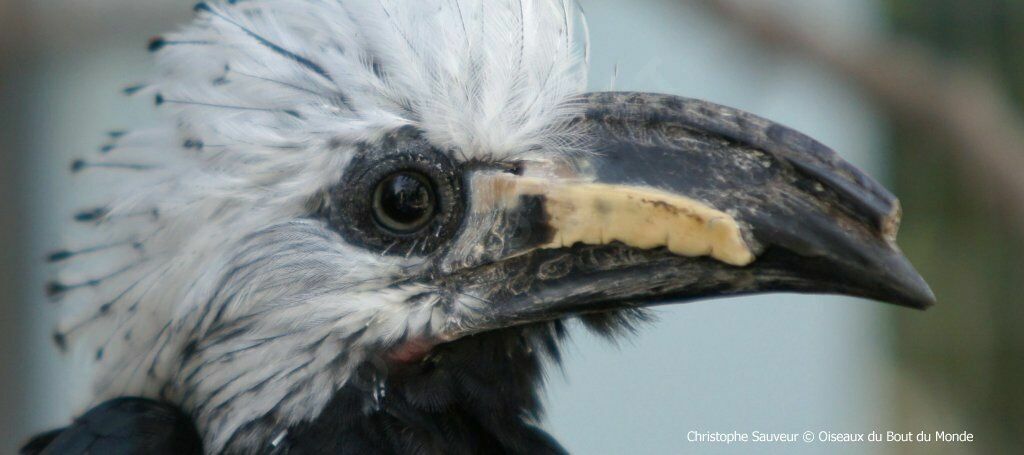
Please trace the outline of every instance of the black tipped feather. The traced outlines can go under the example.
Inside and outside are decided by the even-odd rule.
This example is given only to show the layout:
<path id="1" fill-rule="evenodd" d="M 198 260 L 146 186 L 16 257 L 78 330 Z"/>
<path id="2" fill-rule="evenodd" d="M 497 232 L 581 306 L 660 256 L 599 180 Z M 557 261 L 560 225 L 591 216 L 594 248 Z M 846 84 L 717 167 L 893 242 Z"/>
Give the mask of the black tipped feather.
<path id="1" fill-rule="evenodd" d="M 127 87 L 122 90 L 122 93 L 127 96 L 131 96 L 146 88 L 148 86 L 144 84 L 136 85 Z"/>
<path id="2" fill-rule="evenodd" d="M 72 162 L 71 169 L 72 173 L 77 173 L 87 168 L 92 168 L 115 169 L 135 171 L 144 171 L 154 169 L 157 167 L 155 166 L 146 164 L 136 163 L 108 162 L 91 162 L 80 159 L 77 159 Z"/>
<path id="3" fill-rule="evenodd" d="M 47 261 L 53 263 L 60 262 L 68 259 L 74 256 L 77 253 L 65 250 L 62 250 L 51 253 L 47 256 Z"/>
<path id="4" fill-rule="evenodd" d="M 65 334 L 56 330 L 53 334 L 53 340 L 58 349 L 62 352 L 67 352 L 67 342 Z"/>
<path id="5" fill-rule="evenodd" d="M 93 222 L 97 221 L 106 216 L 108 212 L 106 208 L 99 208 L 89 209 L 76 213 L 74 217 L 75 221 L 80 222 Z"/>
<path id="6" fill-rule="evenodd" d="M 159 50 L 164 47 L 166 43 L 165 39 L 159 36 L 151 38 L 148 44 L 147 48 L 149 52 L 155 52 Z"/>
<path id="7" fill-rule="evenodd" d="M 52 281 L 47 283 L 45 287 L 45 292 L 48 297 L 52 299 L 56 299 L 62 295 L 71 288 L 70 287 L 62 283 L 56 281 Z"/>

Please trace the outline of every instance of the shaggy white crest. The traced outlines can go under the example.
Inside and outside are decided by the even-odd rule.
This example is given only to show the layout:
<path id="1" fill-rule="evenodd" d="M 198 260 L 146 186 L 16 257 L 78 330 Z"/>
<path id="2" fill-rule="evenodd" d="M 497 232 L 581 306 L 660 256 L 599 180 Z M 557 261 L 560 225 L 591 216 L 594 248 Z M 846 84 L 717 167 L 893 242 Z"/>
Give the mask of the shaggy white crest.
<path id="1" fill-rule="evenodd" d="M 418 268 L 417 258 L 381 256 L 347 244 L 336 232 L 309 218 L 311 198 L 340 180 L 357 144 L 406 125 L 417 127 L 433 145 L 465 159 L 492 160 L 557 151 L 570 133 L 564 121 L 573 113 L 570 99 L 585 88 L 586 33 L 576 9 L 570 0 L 255 0 L 200 3 L 193 24 L 153 42 L 159 71 L 152 83 L 128 91 L 146 94 L 171 115 L 164 126 L 114 137 L 114 143 L 100 157 L 76 163 L 76 169 L 108 168 L 107 183 L 116 172 L 144 171 L 136 184 L 125 184 L 123 197 L 79 218 L 96 221 L 95 231 L 73 241 L 81 246 L 51 291 L 62 296 L 66 315 L 57 332 L 58 344 L 69 343 L 95 359 L 93 403 L 125 394 L 158 397 L 180 405 L 195 417 L 209 451 L 254 446 L 262 435 L 315 416 L 368 350 L 406 333 L 430 333 L 449 315 L 436 306 L 421 285 L 390 286 Z M 86 237 L 105 239 L 101 248 L 85 248 Z"/>

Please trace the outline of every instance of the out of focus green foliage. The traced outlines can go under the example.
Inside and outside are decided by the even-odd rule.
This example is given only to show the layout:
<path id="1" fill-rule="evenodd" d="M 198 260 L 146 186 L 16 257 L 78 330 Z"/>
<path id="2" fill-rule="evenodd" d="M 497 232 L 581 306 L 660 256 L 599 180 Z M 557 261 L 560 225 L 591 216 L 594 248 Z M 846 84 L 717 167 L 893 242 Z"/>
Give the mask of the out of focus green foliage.
<path id="1" fill-rule="evenodd" d="M 976 434 L 980 453 L 1017 453 L 1024 444 L 1024 236 L 1021 222 L 1008 219 L 1005 211 L 978 195 L 994 189 L 959 170 L 948 145 L 926 128 L 895 119 L 894 138 L 897 152 L 893 175 L 907 215 L 900 237 L 901 244 L 934 288 L 940 304 L 924 316 L 900 312 L 895 320 L 900 364 L 907 366 L 911 381 L 929 378 L 927 383 L 918 384 L 929 400 L 942 403 L 955 411 L 957 424 Z M 1019 108 L 1024 109 L 1024 0 L 887 0 L 893 32 L 924 43 L 941 56 L 974 66 L 998 80 Z M 921 422 L 908 421 L 921 410 L 920 402 L 903 398 L 901 405 L 918 408 L 901 413 L 908 428 L 922 427 Z"/>

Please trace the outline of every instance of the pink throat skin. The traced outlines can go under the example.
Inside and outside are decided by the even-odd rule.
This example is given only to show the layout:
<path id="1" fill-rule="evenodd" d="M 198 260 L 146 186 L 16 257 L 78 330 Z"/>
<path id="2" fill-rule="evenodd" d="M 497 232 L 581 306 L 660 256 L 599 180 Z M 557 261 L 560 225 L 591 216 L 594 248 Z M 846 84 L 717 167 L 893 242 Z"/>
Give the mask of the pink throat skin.
<path id="1" fill-rule="evenodd" d="M 388 352 L 387 357 L 389 361 L 402 364 L 408 364 L 417 363 L 421 361 L 429 355 L 431 350 L 439 343 L 439 340 L 434 340 L 423 338 L 415 338 L 397 346 Z"/>

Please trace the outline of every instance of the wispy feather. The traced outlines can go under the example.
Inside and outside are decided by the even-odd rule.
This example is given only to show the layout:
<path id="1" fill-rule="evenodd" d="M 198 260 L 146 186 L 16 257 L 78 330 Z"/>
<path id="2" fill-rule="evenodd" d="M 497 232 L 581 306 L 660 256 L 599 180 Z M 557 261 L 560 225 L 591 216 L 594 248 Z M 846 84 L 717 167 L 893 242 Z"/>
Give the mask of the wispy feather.
<path id="1" fill-rule="evenodd" d="M 399 285 L 359 273 L 360 261 L 372 261 L 376 270 L 393 270 L 395 276 L 415 261 L 415 244 L 408 259 L 362 254 L 306 221 L 309 201 L 340 177 L 357 144 L 409 124 L 421 130 L 431 143 L 466 160 L 501 159 L 563 150 L 571 131 L 565 123 L 575 112 L 571 100 L 586 87 L 586 27 L 573 0 L 254 0 L 204 2 L 197 6 L 193 23 L 149 43 L 158 64 L 155 79 L 126 89 L 126 94 L 149 96 L 168 116 L 166 123 L 143 133 L 115 132 L 99 155 L 76 164 L 79 169 L 136 170 L 145 176 L 122 188 L 124 196 L 76 215 L 102 241 L 54 256 L 64 267 L 59 278 L 65 316 L 56 338 L 85 352 L 95 364 L 95 402 L 122 395 L 160 396 L 194 411 L 211 453 L 221 450 L 236 431 L 273 408 L 287 424 L 314 416 L 348 375 L 337 370 L 360 357 L 358 349 L 339 354 L 339 328 L 377 342 L 406 336 L 413 321 L 436 327 L 439 315 L 432 300 L 385 307 L 367 305 L 360 289 L 387 284 L 397 303 L 424 292 L 417 285 Z M 99 280 L 86 273 L 118 259 L 123 267 Z M 112 238 L 145 238 L 141 248 L 113 248 Z M 230 343 L 217 344 L 204 337 L 227 330 L 235 334 Z M 130 161 L 118 160 L 120 148 L 130 149 Z M 341 288 L 348 297 L 341 305 L 333 295 Z M 282 336 L 301 328 L 306 337 Z M 274 320 L 255 316 L 275 310 Z M 214 357 L 222 368 L 205 368 Z M 248 395 L 244 408 L 233 399 Z"/>

